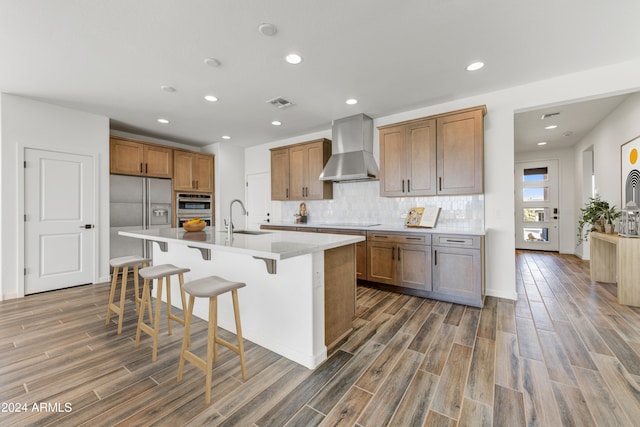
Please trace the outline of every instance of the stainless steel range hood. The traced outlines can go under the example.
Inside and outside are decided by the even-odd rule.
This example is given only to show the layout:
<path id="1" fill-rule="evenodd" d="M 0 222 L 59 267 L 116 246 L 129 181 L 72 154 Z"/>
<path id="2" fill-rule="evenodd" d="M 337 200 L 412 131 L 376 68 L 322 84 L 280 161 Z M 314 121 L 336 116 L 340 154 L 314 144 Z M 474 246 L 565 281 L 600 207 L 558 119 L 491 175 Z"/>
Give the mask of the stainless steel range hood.
<path id="1" fill-rule="evenodd" d="M 379 170 L 373 155 L 373 119 L 363 114 L 359 114 L 332 121 L 332 154 L 324 169 L 319 176 L 319 180 L 339 182 L 377 179 Z"/>

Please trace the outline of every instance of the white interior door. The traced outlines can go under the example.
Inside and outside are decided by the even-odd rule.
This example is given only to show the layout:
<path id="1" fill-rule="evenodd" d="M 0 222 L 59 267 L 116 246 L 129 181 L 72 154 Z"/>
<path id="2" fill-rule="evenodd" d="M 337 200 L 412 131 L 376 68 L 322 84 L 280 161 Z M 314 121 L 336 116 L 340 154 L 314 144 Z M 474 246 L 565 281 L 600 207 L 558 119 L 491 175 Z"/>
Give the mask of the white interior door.
<path id="1" fill-rule="evenodd" d="M 25 149 L 25 156 L 25 271 L 25 294 L 30 294 L 93 282 L 94 268 L 95 233 L 94 224 L 94 182 L 93 159 L 88 156 L 32 149 Z"/>
<path id="2" fill-rule="evenodd" d="M 248 216 L 247 217 L 247 229 L 259 229 L 261 224 L 271 221 L 271 182 L 269 173 L 262 173 L 247 175 L 247 196 L 246 194 Z"/>
<path id="3" fill-rule="evenodd" d="M 515 200 L 516 248 L 520 249 L 554 251 L 559 251 L 558 232 L 558 220 L 559 214 L 558 207 L 559 193 L 558 160 L 544 160 L 546 161 L 522 162 L 515 163 Z"/>

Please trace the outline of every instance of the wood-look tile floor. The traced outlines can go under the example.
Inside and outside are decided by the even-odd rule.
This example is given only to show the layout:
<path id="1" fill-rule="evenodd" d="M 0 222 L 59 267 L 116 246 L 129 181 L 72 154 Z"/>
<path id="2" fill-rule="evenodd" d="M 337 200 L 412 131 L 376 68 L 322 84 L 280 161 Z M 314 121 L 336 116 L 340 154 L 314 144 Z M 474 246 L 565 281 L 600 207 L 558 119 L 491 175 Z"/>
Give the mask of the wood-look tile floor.
<path id="1" fill-rule="evenodd" d="M 0 302 L 0 425 L 110 426 L 115 425 L 202 426 L 312 426 L 317 425 L 402 426 L 635 425 L 640 421 L 640 309 L 617 305 L 614 285 L 590 284 L 588 264 L 573 256 L 530 252 L 516 252 L 518 302 L 488 297 L 483 310 L 359 287 L 354 333 L 318 369 L 311 371 L 247 341 L 248 379 L 242 382 L 237 355 L 223 348 L 215 368 L 211 406 L 204 405 L 204 374 L 188 363 L 182 383 L 176 381 L 182 327 L 175 325 L 173 335 L 168 337 L 164 320 L 157 363 L 151 363 L 150 337 L 143 337 L 140 348 L 134 349 L 136 318 L 129 298 L 123 333 L 117 336 L 115 323 L 104 325 L 109 284 L 90 285 Z M 195 320 L 191 344 L 199 352 L 205 352 L 206 322 Z M 8 413 L 18 405 L 27 412 Z M 228 331 L 221 332 L 229 340 L 234 338 Z"/>

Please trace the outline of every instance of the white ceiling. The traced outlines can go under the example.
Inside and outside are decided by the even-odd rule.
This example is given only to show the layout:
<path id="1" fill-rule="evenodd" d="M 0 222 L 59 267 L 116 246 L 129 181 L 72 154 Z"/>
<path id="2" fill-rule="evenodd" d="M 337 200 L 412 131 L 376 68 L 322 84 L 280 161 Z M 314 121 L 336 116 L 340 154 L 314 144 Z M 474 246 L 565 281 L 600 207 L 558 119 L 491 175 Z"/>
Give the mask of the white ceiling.
<path id="1" fill-rule="evenodd" d="M 639 0 L 562 0 L 515 1 L 511 0 L 240 0 L 134 0 L 83 1 L 79 0 L 0 0 L 0 91 L 30 97 L 110 117 L 114 129 L 201 146 L 222 141 L 222 134 L 233 138 L 225 143 L 249 146 L 329 128 L 332 119 L 363 112 L 374 118 L 419 107 L 632 59 L 640 56 L 640 38 L 637 33 L 640 4 Z M 280 95 L 296 105 L 281 111 L 265 102 Z M 279 30 L 270 38 L 258 33 L 258 24 L 272 22 Z M 297 67 L 286 63 L 282 58 L 293 50 L 305 58 Z M 470 74 L 464 68 L 476 59 L 487 63 L 484 69 Z M 203 62 L 208 56 L 222 61 L 216 69 Z M 205 94 L 215 94 L 220 101 L 210 104 L 202 99 Z M 345 99 L 355 97 L 360 101 L 354 106 L 345 105 Z M 161 90 L 163 84 L 176 88 L 172 94 Z M 171 121 L 167 126 L 155 122 L 160 116 Z M 271 126 L 272 120 L 281 120 L 282 127 Z"/>

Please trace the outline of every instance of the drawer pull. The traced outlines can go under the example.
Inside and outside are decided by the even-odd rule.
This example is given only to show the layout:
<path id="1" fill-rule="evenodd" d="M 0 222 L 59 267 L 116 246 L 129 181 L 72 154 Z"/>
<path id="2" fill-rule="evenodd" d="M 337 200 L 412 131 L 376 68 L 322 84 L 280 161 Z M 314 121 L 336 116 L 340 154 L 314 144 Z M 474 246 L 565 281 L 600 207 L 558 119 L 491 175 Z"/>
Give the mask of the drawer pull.
<path id="1" fill-rule="evenodd" d="M 421 237 L 406 237 L 407 240 L 423 240 L 423 238 Z"/>
<path id="2" fill-rule="evenodd" d="M 374 238 L 384 238 L 384 239 L 388 238 L 388 236 L 382 235 L 374 235 Z"/>
<path id="3" fill-rule="evenodd" d="M 446 242 L 451 243 L 466 243 L 466 241 L 462 240 L 446 239 Z"/>

